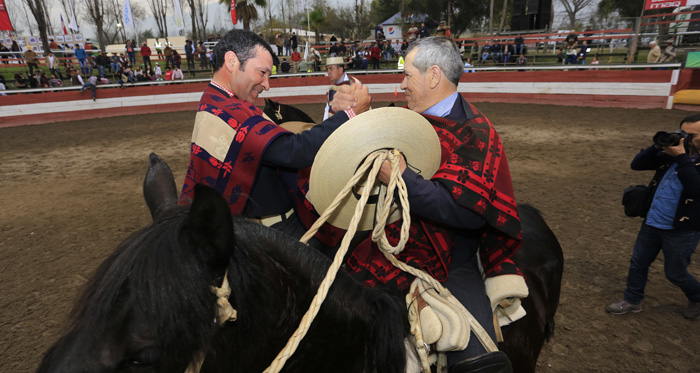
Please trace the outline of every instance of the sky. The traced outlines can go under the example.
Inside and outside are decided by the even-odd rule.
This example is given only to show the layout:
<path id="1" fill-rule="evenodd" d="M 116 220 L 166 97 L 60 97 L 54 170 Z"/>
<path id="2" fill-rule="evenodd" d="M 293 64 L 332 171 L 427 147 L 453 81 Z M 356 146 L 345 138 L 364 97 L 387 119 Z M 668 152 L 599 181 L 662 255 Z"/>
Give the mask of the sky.
<path id="1" fill-rule="evenodd" d="M 23 0 L 6 0 L 6 5 L 9 11 L 13 25 L 23 31 L 19 36 L 29 36 L 27 25 L 27 17 L 34 26 L 34 21 L 33 17 L 26 8 L 22 7 Z M 208 26 L 232 26 L 230 16 L 226 10 L 225 5 L 218 4 L 218 0 L 204 0 L 209 3 L 208 7 L 209 11 L 209 21 Z M 60 16 L 64 11 L 59 0 L 45 0 L 49 2 L 49 10 L 51 22 L 55 29 L 60 28 Z M 151 29 L 155 32 L 157 28 L 154 20 L 150 13 L 146 0 L 130 0 L 131 4 L 139 4 L 146 9 L 149 17 L 136 27 L 141 31 Z M 95 33 L 92 26 L 85 21 L 78 18 L 77 22 L 81 29 L 81 33 L 84 33 L 86 38 L 95 38 Z M 326 2 L 332 6 L 354 6 L 356 0 L 330 0 Z M 185 17 L 187 28 L 189 30 L 189 11 L 184 0 L 180 0 L 184 19 Z M 86 13 L 81 11 L 82 3 L 86 0 L 73 0 L 78 15 Z M 277 13 L 275 10 L 282 0 L 267 0 L 273 7 L 273 16 Z M 170 17 L 167 30 L 175 30 L 175 22 Z M 69 15 L 63 14 L 64 24 L 69 24 Z M 303 0 L 295 0 L 299 9 Z M 313 0 L 307 0 L 308 7 L 312 5 Z M 36 33 L 36 28 L 33 26 L 32 30 Z M 242 27 L 239 21 L 238 28 Z M 176 30 L 172 32 L 176 35 Z M 367 2 L 372 0 L 364 0 Z M 172 13 L 171 9 L 168 13 Z"/>
<path id="2" fill-rule="evenodd" d="M 33 25 L 33 16 L 29 13 L 25 15 L 24 9 L 21 5 L 24 0 L 6 0 L 6 4 L 9 10 L 13 24 L 23 31 L 19 36 L 29 36 L 27 25 L 27 17 Z M 218 0 L 204 0 L 209 2 L 209 26 L 219 28 L 232 26 L 229 13 L 225 10 L 225 6 L 218 4 Z M 63 10 L 59 0 L 45 0 L 49 2 L 51 22 L 57 30 L 60 26 L 60 16 Z M 562 22 L 569 22 L 560 0 L 553 0 L 555 15 L 555 25 Z M 95 39 L 95 33 L 92 26 L 88 25 L 85 21 L 78 19 L 78 23 L 85 37 Z M 153 18 L 149 17 L 137 25 L 139 31 L 150 29 L 156 32 L 157 28 Z M 354 6 L 356 0 L 328 0 L 329 5 L 338 7 L 347 6 Z M 587 17 L 594 13 L 599 0 L 594 0 L 590 6 L 581 12 L 579 18 Z M 189 14 L 184 0 L 180 0 L 184 15 L 188 26 Z M 276 10 L 282 0 L 268 0 L 273 7 L 273 14 L 279 13 Z M 139 4 L 148 10 L 147 0 L 131 0 L 131 4 Z M 169 30 L 174 35 L 176 34 L 174 21 L 170 17 L 168 25 Z M 73 0 L 79 14 L 81 13 L 82 3 L 86 0 Z M 68 24 L 68 15 L 63 14 L 64 23 Z M 299 9 L 303 0 L 295 0 Z M 309 7 L 315 0 L 306 0 Z M 240 22 L 237 27 L 242 27 Z M 364 0 L 370 3 L 371 0 Z"/>

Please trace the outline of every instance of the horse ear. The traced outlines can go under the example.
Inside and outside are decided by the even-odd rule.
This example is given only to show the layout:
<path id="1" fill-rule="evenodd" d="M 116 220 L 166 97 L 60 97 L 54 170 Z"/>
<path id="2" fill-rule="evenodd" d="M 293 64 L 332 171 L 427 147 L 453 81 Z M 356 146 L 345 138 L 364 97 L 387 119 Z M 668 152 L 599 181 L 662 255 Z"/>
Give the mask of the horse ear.
<path id="1" fill-rule="evenodd" d="M 168 208 L 177 205 L 177 191 L 173 175 L 168 165 L 155 153 L 151 153 L 149 157 L 149 166 L 144 181 L 143 187 L 144 197 L 151 213 L 153 219 L 155 220 L 159 214 Z"/>
<path id="2" fill-rule="evenodd" d="M 234 243 L 233 221 L 229 207 L 225 199 L 213 189 L 205 185 L 197 184 L 194 190 L 194 198 L 190 210 L 189 217 L 190 235 L 195 246 L 200 250 L 205 262 L 214 270 L 222 270 L 228 266 L 228 262 Z"/>

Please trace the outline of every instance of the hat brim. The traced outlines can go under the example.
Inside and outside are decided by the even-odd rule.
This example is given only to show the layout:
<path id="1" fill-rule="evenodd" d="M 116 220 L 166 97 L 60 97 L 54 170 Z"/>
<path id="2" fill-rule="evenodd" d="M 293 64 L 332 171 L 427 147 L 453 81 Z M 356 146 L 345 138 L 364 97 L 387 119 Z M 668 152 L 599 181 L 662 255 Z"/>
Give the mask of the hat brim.
<path id="1" fill-rule="evenodd" d="M 432 177 L 439 168 L 441 156 L 441 148 L 437 134 L 430 123 L 418 113 L 402 108 L 388 107 L 370 110 L 351 119 L 331 134 L 321 147 L 315 158 L 310 176 L 307 198 L 319 213 L 323 213 L 351 178 L 366 157 L 376 150 L 387 149 L 397 149 L 405 156 L 408 167 L 426 179 Z M 345 197 L 327 221 L 332 225 L 346 230 L 349 226 L 362 190 L 357 190 Z M 368 203 L 359 222 L 358 230 L 371 230 L 375 224 L 376 204 Z M 388 224 L 400 219 L 400 211 L 396 210 L 389 218 Z M 378 193 L 379 180 L 372 186 L 373 194 Z"/>

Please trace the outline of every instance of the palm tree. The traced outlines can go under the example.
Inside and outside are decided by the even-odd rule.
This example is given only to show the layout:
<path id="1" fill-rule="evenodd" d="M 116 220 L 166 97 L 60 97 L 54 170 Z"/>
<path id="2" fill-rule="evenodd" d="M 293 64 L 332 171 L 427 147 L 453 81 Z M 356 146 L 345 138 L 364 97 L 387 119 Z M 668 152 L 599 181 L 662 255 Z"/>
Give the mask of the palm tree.
<path id="1" fill-rule="evenodd" d="M 324 14 L 322 10 L 318 9 L 314 9 L 314 10 L 310 12 L 308 16 L 308 21 L 305 16 L 302 20 L 302 24 L 308 24 L 311 29 L 315 31 L 315 39 L 317 44 L 320 40 L 319 35 L 320 28 L 325 25 L 328 21 Z"/>
<path id="2" fill-rule="evenodd" d="M 250 30 L 250 24 L 252 20 L 257 20 L 259 17 L 258 12 L 256 6 L 264 7 L 267 6 L 266 0 L 236 0 L 236 15 L 237 19 L 243 22 L 243 28 L 246 30 Z M 231 0 L 219 0 L 219 4 L 226 4 L 230 13 L 231 4 Z"/>

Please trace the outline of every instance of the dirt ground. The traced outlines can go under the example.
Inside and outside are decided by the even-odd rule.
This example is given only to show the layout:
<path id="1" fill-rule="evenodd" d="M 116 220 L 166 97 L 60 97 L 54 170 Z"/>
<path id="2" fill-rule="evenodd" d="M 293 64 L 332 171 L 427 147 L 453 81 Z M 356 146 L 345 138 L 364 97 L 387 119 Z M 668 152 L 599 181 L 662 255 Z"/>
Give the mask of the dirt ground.
<path id="1" fill-rule="evenodd" d="M 663 277 L 663 258 L 658 258 L 651 270 L 644 313 L 616 317 L 603 312 L 606 305 L 622 297 L 632 245 L 642 219 L 625 218 L 620 202 L 623 187 L 649 181 L 651 173 L 630 171 L 629 164 L 634 155 L 649 143 L 656 130 L 674 130 L 687 111 L 607 109 L 484 103 L 476 105 L 493 121 L 502 136 L 511 167 L 518 201 L 530 203 L 541 210 L 563 247 L 566 261 L 555 335 L 539 357 L 539 372 L 700 372 L 700 321 L 687 321 L 680 315 L 687 302 L 683 294 Z M 183 180 L 194 115 L 193 112 L 132 116 L 0 129 L 0 209 L 0 372 L 27 372 L 35 370 L 45 350 L 59 337 L 67 315 L 82 286 L 101 261 L 128 235 L 149 222 L 150 216 L 140 191 L 149 153 L 154 151 L 170 164 L 179 183 Z M 298 105 L 318 119 L 322 112 L 322 105 Z M 700 277 L 697 255 L 690 272 Z"/>

